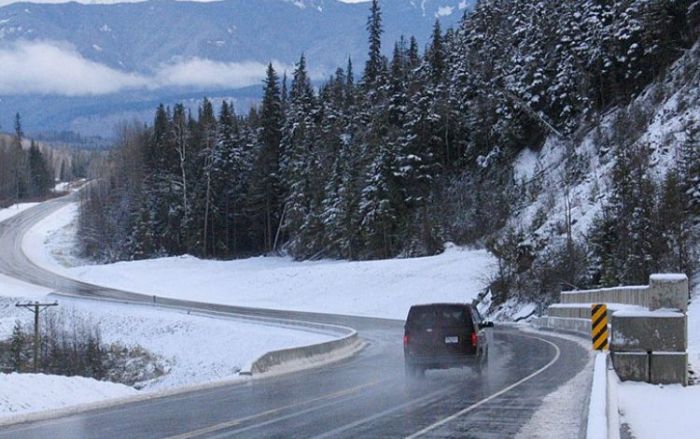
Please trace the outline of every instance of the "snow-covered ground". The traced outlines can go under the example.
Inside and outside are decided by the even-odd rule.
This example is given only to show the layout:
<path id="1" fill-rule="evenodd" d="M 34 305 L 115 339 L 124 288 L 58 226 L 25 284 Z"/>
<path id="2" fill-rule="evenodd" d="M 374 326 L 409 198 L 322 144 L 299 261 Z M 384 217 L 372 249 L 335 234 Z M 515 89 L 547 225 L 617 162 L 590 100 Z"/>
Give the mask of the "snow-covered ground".
<path id="1" fill-rule="evenodd" d="M 652 385 L 644 383 L 630 382 L 621 383 L 617 380 L 610 384 L 617 386 L 618 403 L 621 413 L 621 421 L 630 427 L 632 435 L 637 439 L 652 439 L 662 437 L 689 438 L 696 437 L 700 431 L 700 417 L 696 416 L 694 412 L 700 405 L 700 384 L 686 387 L 678 385 Z M 700 287 L 695 287 L 688 311 L 688 356 L 691 367 L 696 373 L 700 371 Z M 696 277 L 694 284 L 698 285 L 700 277 Z"/>
<path id="2" fill-rule="evenodd" d="M 10 218 L 25 210 L 30 208 L 36 205 L 38 203 L 19 203 L 4 209 L 0 209 L 0 222 Z"/>
<path id="3" fill-rule="evenodd" d="M 162 358 L 168 366 L 169 373 L 160 379 L 146 384 L 146 389 L 158 390 L 234 377 L 241 370 L 247 370 L 251 362 L 267 351 L 322 342 L 332 339 L 332 335 L 327 335 L 273 326 L 265 326 L 224 318 L 190 314 L 186 311 L 164 310 L 158 308 L 57 297 L 61 307 L 54 311 L 69 317 L 75 315 L 99 325 L 103 342 L 107 344 L 116 343 L 127 346 L 140 346 Z M 0 338 L 9 337 L 16 319 L 22 319 L 24 324 L 31 326 L 31 314 L 15 308 L 16 298 L 0 297 Z M 56 297 L 48 297 L 52 302 Z"/>
<path id="4" fill-rule="evenodd" d="M 38 224 L 25 238 L 23 249 L 32 260 L 43 267 L 77 279 L 101 285 L 158 296 L 255 307 L 347 314 L 404 319 L 410 306 L 416 303 L 439 302 L 471 302 L 484 287 L 495 268 L 493 257 L 484 250 L 470 250 L 450 245 L 442 255 L 430 257 L 359 262 L 333 261 L 297 262 L 287 257 L 260 257 L 231 261 L 201 260 L 190 256 L 176 257 L 101 265 L 70 266 L 82 263 L 64 251 L 74 235 L 76 206 L 65 207 Z"/>
<path id="5" fill-rule="evenodd" d="M 700 420 L 695 412 L 700 405 L 700 386 L 683 387 L 679 385 L 663 386 L 655 386 L 644 383 L 632 382 L 617 383 L 618 391 L 619 406 L 621 410 L 621 420 L 628 425 L 634 438 L 639 439 L 653 439 L 665 437 L 672 438 L 697 438 L 700 431 Z"/>
<path id="6" fill-rule="evenodd" d="M 137 395 L 138 391 L 125 385 L 98 381 L 91 379 L 79 377 L 68 377 L 38 374 L 0 374 L 0 422 L 9 416 L 23 415 L 34 412 L 56 409 L 62 407 L 87 404 L 109 399 L 122 398 Z"/>
<path id="7" fill-rule="evenodd" d="M 148 307 L 59 298 L 59 308 L 55 311 L 67 316 L 78 316 L 83 320 L 98 322 L 103 342 L 107 344 L 116 343 L 129 347 L 140 346 L 157 356 L 168 373 L 160 378 L 144 383 L 144 391 L 156 391 L 226 379 L 237 379 L 239 370 L 248 370 L 251 362 L 267 351 L 328 341 L 333 336 L 280 327 L 264 326 L 221 318 L 216 318 Z M 0 374 L 0 419 L 5 416 L 101 400 L 108 397 L 129 396 L 136 391 L 129 387 L 80 378 L 50 377 Z M 13 297 L 0 297 L 0 338 L 8 338 L 17 319 L 26 327 L 31 327 L 31 314 L 15 307 L 15 303 L 26 299 L 41 300 L 48 291 L 12 280 L 1 278 L 2 293 Z M 76 391 L 77 399 L 69 398 L 62 389 L 68 387 Z M 55 300 L 54 296 L 43 300 Z M 29 298 L 24 293 L 33 294 Z"/>
<path id="8" fill-rule="evenodd" d="M 251 362 L 268 351 L 323 342 L 332 339 L 331 335 L 296 330 L 279 326 L 263 326 L 221 317 L 192 315 L 184 311 L 166 310 L 149 307 L 73 299 L 58 297 L 59 307 L 51 311 L 67 316 L 78 316 L 81 320 L 98 323 L 102 339 L 105 344 L 118 343 L 128 347 L 140 346 L 157 356 L 159 363 L 169 372 L 160 378 L 142 384 L 146 393 L 226 379 L 237 379 L 239 370 L 248 370 Z M 78 377 L 62 377 L 27 374 L 0 374 L 0 420 L 12 416 L 71 405 L 91 403 L 110 398 L 130 396 L 139 393 L 135 388 Z M 20 320 L 24 327 L 32 327 L 32 314 L 14 306 L 17 302 L 31 300 L 56 300 L 55 296 L 46 297 L 52 291 L 0 275 L 0 339 L 9 337 L 16 320 Z M 57 250 L 70 242 L 70 235 L 52 233 L 47 229 Z M 53 260 L 47 252 L 45 262 L 59 265 L 70 259 L 70 253 L 58 251 L 58 260 Z M 7 218 L 21 210 L 12 208 L 10 213 L 0 209 L 0 217 Z"/>
<path id="9" fill-rule="evenodd" d="M 228 304 L 373 316 L 403 319 L 411 304 L 440 301 L 471 301 L 482 290 L 494 268 L 493 258 L 484 250 L 470 250 L 449 246 L 444 254 L 425 258 L 363 262 L 325 261 L 299 263 L 283 257 L 268 258 L 262 257 L 226 262 L 199 260 L 190 256 L 104 265 L 91 265 L 73 255 L 77 206 L 72 203 L 37 225 L 25 238 L 22 249 L 39 265 L 70 277 L 107 286 L 162 296 Z M 67 299 L 60 297 L 61 312 L 78 314 L 100 323 L 103 341 L 131 345 L 138 344 L 164 360 L 170 369 L 168 375 L 146 384 L 146 391 L 233 377 L 261 354 L 270 350 L 313 343 L 329 339 L 328 335 L 311 333 L 163 310 L 148 307 Z M 107 386 L 97 381 L 71 378 L 43 378 L 32 381 L 46 387 L 34 397 L 29 391 L 24 399 L 17 396 L 29 375 L 0 375 L 0 415 L 48 408 L 38 400 L 54 401 L 52 407 L 60 406 L 64 401 L 50 396 L 66 385 L 80 387 L 80 403 L 98 401 L 105 397 L 129 396 L 134 390 L 125 386 Z M 13 299 L 0 298 L 0 336 L 8 337 L 16 318 L 29 319 L 31 315 L 20 315 L 12 303 L 20 297 L 43 298 L 49 291 L 0 276 L 1 294 Z"/>
<path id="10" fill-rule="evenodd" d="M 259 307 L 362 315 L 403 319 L 412 304 L 440 301 L 471 301 L 482 290 L 494 268 L 493 258 L 484 250 L 470 250 L 449 246 L 443 255 L 424 258 L 362 262 L 328 261 L 298 262 L 282 257 L 262 257 L 226 262 L 200 260 L 190 256 L 103 265 L 90 265 L 73 254 L 77 205 L 72 203 L 32 228 L 23 243 L 24 252 L 38 265 L 70 277 L 102 285 L 167 297 Z M 140 346 L 155 354 L 166 363 L 170 373 L 146 384 L 144 390 L 151 391 L 233 377 L 264 352 L 281 348 L 315 343 L 329 339 L 329 335 L 301 332 L 279 327 L 267 327 L 231 320 L 201 316 L 147 307 L 60 298 L 60 313 L 73 313 L 99 323 L 103 341 Z M 84 379 L 10 374 L 0 376 L 0 416 L 57 407 L 68 402 L 83 403 L 97 401 L 107 397 L 129 396 L 135 392 L 133 388 Z M 24 315 L 12 305 L 21 297 L 39 299 L 50 292 L 12 279 L 0 277 L 0 314 L 0 337 L 8 337 L 18 317 L 28 322 L 31 314 Z M 65 385 L 78 388 L 79 399 L 55 397 Z M 33 391 L 18 395 L 28 385 Z"/>

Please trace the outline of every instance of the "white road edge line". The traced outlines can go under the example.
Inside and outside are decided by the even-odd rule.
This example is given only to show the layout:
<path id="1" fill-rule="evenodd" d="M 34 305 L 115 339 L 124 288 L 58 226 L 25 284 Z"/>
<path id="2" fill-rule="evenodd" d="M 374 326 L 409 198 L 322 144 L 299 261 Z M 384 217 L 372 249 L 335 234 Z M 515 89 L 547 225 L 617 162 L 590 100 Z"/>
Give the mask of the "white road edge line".
<path id="1" fill-rule="evenodd" d="M 553 365 L 560 357 L 561 352 L 557 345 L 549 341 L 539 337 L 530 337 L 544 342 L 554 347 L 556 351 L 555 357 L 551 361 L 541 368 L 524 378 L 494 394 L 460 411 L 437 422 L 411 435 L 406 437 L 406 439 L 414 439 L 426 434 L 474 410 L 484 404 L 502 395 L 539 375 Z"/>

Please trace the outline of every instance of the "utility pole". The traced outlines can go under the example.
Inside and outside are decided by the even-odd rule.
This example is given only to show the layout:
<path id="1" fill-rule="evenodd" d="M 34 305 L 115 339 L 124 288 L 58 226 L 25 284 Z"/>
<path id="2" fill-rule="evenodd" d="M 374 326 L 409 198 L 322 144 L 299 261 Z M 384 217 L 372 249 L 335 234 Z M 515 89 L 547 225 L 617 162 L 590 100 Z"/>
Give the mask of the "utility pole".
<path id="1" fill-rule="evenodd" d="M 34 313 L 34 328 L 33 363 L 34 373 L 38 373 L 39 369 L 39 351 L 40 341 L 39 320 L 39 316 L 42 311 L 54 306 L 58 306 L 57 302 L 43 304 L 38 302 L 33 303 L 30 302 L 26 303 L 19 303 L 15 306 L 25 308 Z"/>

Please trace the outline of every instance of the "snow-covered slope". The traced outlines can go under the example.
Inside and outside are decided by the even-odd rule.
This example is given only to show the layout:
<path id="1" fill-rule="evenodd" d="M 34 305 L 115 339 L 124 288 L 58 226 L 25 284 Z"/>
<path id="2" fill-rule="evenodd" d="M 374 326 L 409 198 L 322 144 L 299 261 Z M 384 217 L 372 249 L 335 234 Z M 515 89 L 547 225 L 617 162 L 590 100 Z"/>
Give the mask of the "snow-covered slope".
<path id="1" fill-rule="evenodd" d="M 260 257 L 231 261 L 212 261 L 186 256 L 102 265 L 85 265 L 67 268 L 67 264 L 81 263 L 65 255 L 66 237 L 76 233 L 72 222 L 77 211 L 75 206 L 67 206 L 37 225 L 25 239 L 23 247 L 28 256 L 44 267 L 84 281 L 127 290 L 168 297 L 236 305 L 404 319 L 411 304 L 443 301 L 471 302 L 488 282 L 495 269 L 493 257 L 484 250 L 472 250 L 451 246 L 441 255 L 421 258 L 358 262 L 336 261 L 297 262 L 284 257 Z M 54 254 L 60 254 L 59 259 L 64 261 L 64 266 L 56 262 Z"/>
<path id="2" fill-rule="evenodd" d="M 610 195 L 612 186 L 611 173 L 614 163 L 611 141 L 616 142 L 615 122 L 621 112 L 627 112 L 626 119 L 634 121 L 638 125 L 634 130 L 634 137 L 623 140 L 630 146 L 647 144 L 651 152 L 649 173 L 660 181 L 679 158 L 680 149 L 686 139 L 684 127 L 691 123 L 700 123 L 700 44 L 697 44 L 671 67 L 666 75 L 653 83 L 627 107 L 614 109 L 601 116 L 601 120 L 593 124 L 594 128 L 565 139 L 553 135 L 549 137 L 539 151 L 525 150 L 515 159 L 514 166 L 516 177 L 527 191 L 535 194 L 533 202 L 526 201 L 517 207 L 509 222 L 510 227 L 523 231 L 529 238 L 533 248 L 540 248 L 564 237 L 566 212 L 570 208 L 573 235 L 577 239 L 585 239 L 593 220 Z M 572 156 L 577 160 L 577 171 L 584 176 L 567 189 L 563 179 Z M 567 154 L 567 144 L 572 152 Z"/>

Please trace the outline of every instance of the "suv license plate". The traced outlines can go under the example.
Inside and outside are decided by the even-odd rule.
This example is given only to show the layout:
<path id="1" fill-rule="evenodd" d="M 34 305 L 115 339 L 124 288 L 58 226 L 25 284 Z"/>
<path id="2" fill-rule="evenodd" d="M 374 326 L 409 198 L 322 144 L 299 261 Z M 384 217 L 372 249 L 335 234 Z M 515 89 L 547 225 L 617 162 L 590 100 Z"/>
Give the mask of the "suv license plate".
<path id="1" fill-rule="evenodd" d="M 458 337 L 456 336 L 448 336 L 450 337 L 445 337 L 445 343 L 448 344 L 458 343 L 459 341 Z"/>

